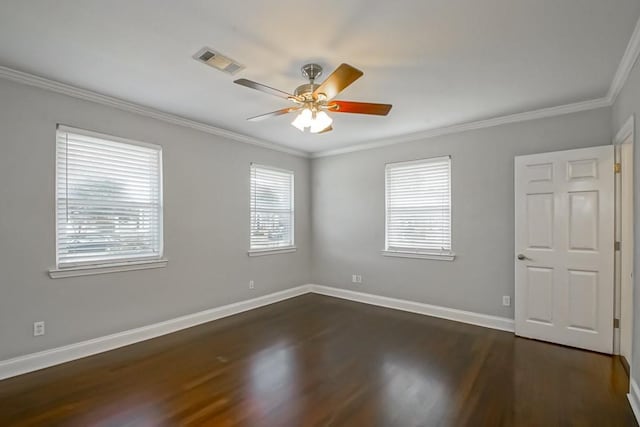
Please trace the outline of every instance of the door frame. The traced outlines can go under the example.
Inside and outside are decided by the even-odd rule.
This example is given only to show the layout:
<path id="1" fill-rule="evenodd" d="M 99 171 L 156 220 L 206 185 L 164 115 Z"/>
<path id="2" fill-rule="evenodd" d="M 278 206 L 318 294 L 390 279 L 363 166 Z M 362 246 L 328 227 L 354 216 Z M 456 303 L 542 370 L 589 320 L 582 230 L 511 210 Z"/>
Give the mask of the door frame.
<path id="1" fill-rule="evenodd" d="M 621 349 L 622 329 L 624 326 L 631 328 L 631 341 L 629 344 L 630 357 L 633 347 L 633 320 L 634 316 L 633 307 L 633 299 L 635 276 L 631 284 L 631 293 L 630 318 L 627 323 L 621 318 L 622 310 L 622 301 L 621 297 L 622 291 L 621 263 L 623 258 L 629 259 L 633 259 L 634 251 L 633 242 L 634 236 L 624 236 L 621 231 L 622 205 L 622 200 L 621 185 L 623 176 L 630 176 L 623 171 L 623 174 L 616 174 L 616 194 L 615 211 L 616 225 L 615 229 L 616 241 L 621 243 L 621 251 L 615 251 L 615 279 L 614 277 L 615 304 L 614 311 L 616 319 L 620 319 L 621 324 L 621 328 L 614 329 L 614 354 L 619 355 Z M 620 146 L 624 144 L 632 144 L 632 150 L 635 151 L 635 120 L 634 115 L 631 115 L 617 132 L 612 142 L 616 149 L 616 162 L 621 163 L 621 151 Z M 633 184 L 633 179 L 635 166 L 633 160 L 634 155 L 629 160 L 632 168 L 630 177 Z M 629 207 L 632 210 L 630 218 L 634 218 L 633 213 L 633 204 Z M 634 187 L 634 193 L 638 191 Z M 630 364 L 632 360 L 626 360 Z M 632 226 L 636 225 L 632 221 Z"/>

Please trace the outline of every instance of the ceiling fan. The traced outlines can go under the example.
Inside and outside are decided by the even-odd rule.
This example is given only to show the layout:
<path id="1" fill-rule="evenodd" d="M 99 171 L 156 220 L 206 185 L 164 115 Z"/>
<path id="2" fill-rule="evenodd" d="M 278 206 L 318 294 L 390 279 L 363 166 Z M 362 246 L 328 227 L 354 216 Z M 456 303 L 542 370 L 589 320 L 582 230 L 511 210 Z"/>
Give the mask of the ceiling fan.
<path id="1" fill-rule="evenodd" d="M 389 104 L 366 103 L 349 101 L 334 100 L 334 97 L 363 75 L 363 72 L 347 64 L 342 63 L 321 85 L 314 82 L 322 74 L 322 67 L 317 64 L 306 64 L 301 69 L 304 77 L 308 79 L 309 83 L 298 86 L 292 94 L 246 79 L 237 79 L 234 83 L 287 99 L 296 105 L 246 119 L 252 121 L 257 121 L 294 112 L 300 112 L 291 124 L 298 129 L 303 132 L 308 128 L 311 133 L 324 133 L 333 130 L 331 125 L 333 121 L 326 112 L 351 113 L 386 116 L 393 106 Z"/>

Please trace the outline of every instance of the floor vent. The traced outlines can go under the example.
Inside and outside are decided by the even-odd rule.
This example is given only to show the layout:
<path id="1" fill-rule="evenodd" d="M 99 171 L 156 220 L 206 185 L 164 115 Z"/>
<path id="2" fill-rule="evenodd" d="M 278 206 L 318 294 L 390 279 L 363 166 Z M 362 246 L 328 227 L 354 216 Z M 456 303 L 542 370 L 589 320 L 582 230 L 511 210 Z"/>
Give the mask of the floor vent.
<path id="1" fill-rule="evenodd" d="M 196 53 L 193 58 L 200 62 L 232 75 L 245 68 L 245 67 L 232 59 L 212 49 L 205 47 Z"/>

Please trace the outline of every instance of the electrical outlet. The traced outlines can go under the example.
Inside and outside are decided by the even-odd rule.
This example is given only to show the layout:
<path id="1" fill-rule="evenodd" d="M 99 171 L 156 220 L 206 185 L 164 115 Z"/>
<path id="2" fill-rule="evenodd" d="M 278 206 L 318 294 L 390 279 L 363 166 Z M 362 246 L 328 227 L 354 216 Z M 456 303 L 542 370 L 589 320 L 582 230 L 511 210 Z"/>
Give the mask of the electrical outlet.
<path id="1" fill-rule="evenodd" d="M 249 289 L 255 289 L 254 281 L 252 280 L 250 280 L 249 283 Z"/>
<path id="2" fill-rule="evenodd" d="M 45 335 L 45 322 L 43 321 L 37 321 L 39 322 L 34 322 L 33 327 L 33 335 L 36 336 L 40 336 Z"/>
<path id="3" fill-rule="evenodd" d="M 503 296 L 502 298 L 502 302 L 503 306 L 510 306 L 511 304 L 511 297 L 509 296 Z"/>
<path id="4" fill-rule="evenodd" d="M 352 283 L 362 283 L 362 277 L 363 276 L 354 274 L 353 276 L 352 274 Z"/>

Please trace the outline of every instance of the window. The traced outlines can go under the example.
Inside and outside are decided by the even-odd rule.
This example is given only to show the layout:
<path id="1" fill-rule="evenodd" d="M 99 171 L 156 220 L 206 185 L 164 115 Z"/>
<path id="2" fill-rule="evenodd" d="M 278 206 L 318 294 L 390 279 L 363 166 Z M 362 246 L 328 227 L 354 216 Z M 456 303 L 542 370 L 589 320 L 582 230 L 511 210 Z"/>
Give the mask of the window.
<path id="1" fill-rule="evenodd" d="M 255 164 L 251 164 L 250 171 L 250 209 L 251 213 L 250 238 L 250 255 L 257 255 L 276 252 L 295 251 L 294 240 L 294 172 Z"/>
<path id="2" fill-rule="evenodd" d="M 57 268 L 112 264 L 157 259 L 162 256 L 162 155 L 160 146 L 133 142 L 85 131 L 59 126 L 57 131 L 56 154 L 56 194 Z"/>
<path id="3" fill-rule="evenodd" d="M 451 209 L 450 186 L 450 156 L 420 160 L 387 164 L 385 169 L 386 187 L 386 239 L 384 255 L 453 260 L 454 256 L 451 249 Z"/>

